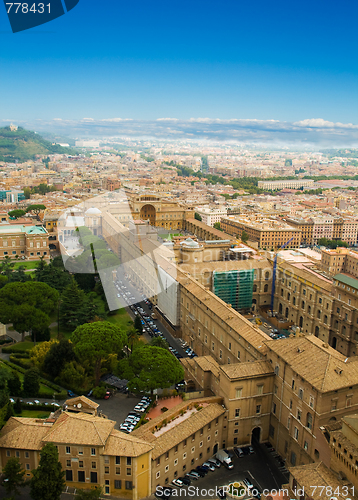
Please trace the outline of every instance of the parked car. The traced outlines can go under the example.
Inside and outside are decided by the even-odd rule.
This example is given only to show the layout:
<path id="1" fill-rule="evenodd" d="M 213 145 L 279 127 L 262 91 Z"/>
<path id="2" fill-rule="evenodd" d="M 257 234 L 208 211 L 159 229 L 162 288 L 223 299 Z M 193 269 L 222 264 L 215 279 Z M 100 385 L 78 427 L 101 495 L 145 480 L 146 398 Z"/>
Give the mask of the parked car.
<path id="1" fill-rule="evenodd" d="M 187 486 L 191 484 L 191 479 L 186 475 L 183 477 L 179 477 L 180 480 Z"/>
<path id="2" fill-rule="evenodd" d="M 211 463 L 209 462 L 204 462 L 203 465 L 203 467 L 207 467 L 209 470 L 214 471 L 216 467 Z"/>
<path id="3" fill-rule="evenodd" d="M 251 481 L 247 476 L 243 481 L 244 485 L 246 486 L 248 490 L 252 489 L 254 487 Z"/>
<path id="4" fill-rule="evenodd" d="M 111 396 L 111 392 L 110 391 L 106 391 L 106 393 L 104 397 L 105 400 L 109 399 Z"/>
<path id="5" fill-rule="evenodd" d="M 197 480 L 201 477 L 198 473 L 197 471 L 193 470 L 192 470 L 186 475 L 193 479 Z"/>
<path id="6" fill-rule="evenodd" d="M 242 449 L 237 447 L 234 447 L 234 451 L 237 456 L 238 457 L 240 458 L 244 456 L 244 453 Z"/>
<path id="7" fill-rule="evenodd" d="M 183 488 L 184 484 L 178 477 L 178 479 L 174 479 L 172 480 L 172 484 L 181 488 L 182 486 Z"/>
<path id="8" fill-rule="evenodd" d="M 220 468 L 221 466 L 221 462 L 218 460 L 214 458 L 210 458 L 209 460 L 208 458 L 208 462 L 213 464 L 214 465 L 216 466 L 214 467 Z"/>
<path id="9" fill-rule="evenodd" d="M 254 454 L 255 452 L 253 447 L 251 446 L 249 446 L 249 454 Z"/>
<path id="10" fill-rule="evenodd" d="M 74 393 L 70 390 L 67 391 L 68 396 L 72 398 L 76 396 L 75 393 Z"/>

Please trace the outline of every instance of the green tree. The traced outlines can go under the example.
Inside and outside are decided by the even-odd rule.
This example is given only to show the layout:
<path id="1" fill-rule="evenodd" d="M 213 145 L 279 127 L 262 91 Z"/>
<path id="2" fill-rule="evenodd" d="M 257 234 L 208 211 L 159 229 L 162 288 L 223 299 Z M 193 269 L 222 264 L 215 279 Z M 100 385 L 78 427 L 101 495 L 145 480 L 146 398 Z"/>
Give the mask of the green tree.
<path id="1" fill-rule="evenodd" d="M 61 293 L 71 282 L 71 277 L 67 270 L 66 271 L 63 267 L 59 267 L 55 261 L 51 261 L 48 265 L 42 258 L 35 271 L 35 281 L 42 282 L 47 284 Z"/>
<path id="2" fill-rule="evenodd" d="M 21 414 L 22 410 L 22 404 L 19 398 L 17 398 L 14 405 L 14 410 L 15 414 Z"/>
<path id="3" fill-rule="evenodd" d="M 58 454 L 57 448 L 52 443 L 48 443 L 43 448 L 40 454 L 41 456 L 39 465 L 36 469 L 32 471 L 33 476 L 30 482 L 30 494 L 33 500 L 59 500 L 62 492 L 65 486 L 65 482 L 64 477 L 65 473 L 62 469 Z"/>
<path id="4" fill-rule="evenodd" d="M 167 341 L 163 337 L 157 336 L 159 337 L 153 337 L 151 340 L 150 345 L 163 348 L 164 349 L 168 349 L 169 345 Z"/>
<path id="5" fill-rule="evenodd" d="M 127 340 L 126 335 L 119 327 L 106 321 L 85 324 L 76 328 L 71 337 L 74 347 L 74 351 L 78 359 L 87 361 L 94 368 L 95 380 L 95 385 L 98 385 L 100 379 L 102 362 L 108 358 L 111 353 L 119 354 L 125 345 Z"/>
<path id="6" fill-rule="evenodd" d="M 220 222 L 215 222 L 213 226 L 215 229 L 221 230 L 221 226 Z"/>
<path id="7" fill-rule="evenodd" d="M 81 389 L 85 385 L 87 378 L 85 368 L 75 361 L 72 361 L 65 364 L 59 376 L 55 379 L 56 383 L 72 388 L 75 392 Z"/>
<path id="8" fill-rule="evenodd" d="M 39 219 L 39 215 L 41 211 L 46 209 L 46 206 L 42 204 L 32 204 L 34 205 L 29 205 L 26 210 L 28 214 L 29 213 L 30 213 L 34 215 Z"/>
<path id="9" fill-rule="evenodd" d="M 196 220 L 202 221 L 202 218 L 199 213 L 195 212 L 194 217 Z"/>
<path id="10" fill-rule="evenodd" d="M 247 232 L 246 231 L 242 231 L 241 237 L 241 241 L 246 244 L 249 238 L 249 236 Z"/>
<path id="11" fill-rule="evenodd" d="M 30 199 L 31 196 L 31 192 L 30 188 L 26 187 L 24 189 L 24 193 L 25 199 Z"/>
<path id="12" fill-rule="evenodd" d="M 3 469 L 3 474 L 4 478 L 3 483 L 6 493 L 11 496 L 20 495 L 19 487 L 23 486 L 25 470 L 23 470 L 20 463 L 19 458 L 12 457 L 8 459 Z"/>
<path id="13" fill-rule="evenodd" d="M 129 390 L 136 393 L 149 391 L 153 393 L 154 389 L 161 388 L 167 388 L 183 379 L 184 377 L 184 371 L 179 361 L 168 351 L 162 348 L 149 345 L 138 345 L 134 350 L 130 357 L 120 360 L 118 364 L 118 375 L 122 378 L 129 380 L 128 384 Z"/>
<path id="14" fill-rule="evenodd" d="M 74 330 L 78 326 L 91 320 L 96 316 L 96 309 L 90 296 L 87 296 L 79 287 L 74 278 L 72 278 L 70 283 L 64 290 L 61 296 L 60 313 L 60 322 L 63 327 Z"/>
<path id="15" fill-rule="evenodd" d="M 102 492 L 102 488 L 98 487 L 93 488 L 95 489 L 76 489 L 76 491 L 75 500 L 98 500 L 101 498 Z"/>
<path id="16" fill-rule="evenodd" d="M 67 339 L 62 339 L 57 343 L 53 343 L 50 348 L 45 357 L 43 365 L 43 370 L 53 378 L 57 377 L 63 369 L 66 363 L 74 360 L 75 356 L 73 348 L 73 344 Z"/>
<path id="17" fill-rule="evenodd" d="M 32 329 L 41 330 L 49 326 L 51 320 L 49 316 L 54 310 L 58 301 L 58 292 L 46 284 L 29 281 L 24 283 L 21 282 L 9 283 L 0 289 L 0 302 L 2 306 L 0 309 L 0 322 L 5 324 L 12 323 L 15 330 L 19 332 L 24 338 L 24 333 Z"/>
<path id="18" fill-rule="evenodd" d="M 9 212 L 8 213 L 9 216 L 13 219 L 17 219 L 24 216 L 26 213 L 26 211 L 20 209 L 16 209 Z"/>
<path id="19" fill-rule="evenodd" d="M 30 368 L 30 369 L 26 371 L 24 375 L 23 386 L 23 392 L 26 398 L 27 397 L 34 397 L 38 396 L 39 391 L 40 387 L 39 374 L 38 370 L 34 368 Z"/>
<path id="20" fill-rule="evenodd" d="M 138 332 L 142 333 L 142 326 L 141 319 L 139 315 L 138 314 L 135 318 L 134 323 L 134 327 Z"/>
<path id="21" fill-rule="evenodd" d="M 134 345 L 138 342 L 140 335 L 139 331 L 134 327 L 130 327 L 127 331 L 127 346 L 130 350 L 132 353 Z"/>
<path id="22" fill-rule="evenodd" d="M 12 371 L 11 375 L 7 382 L 8 389 L 11 396 L 20 396 L 21 394 L 21 381 L 18 372 L 14 371 Z"/>

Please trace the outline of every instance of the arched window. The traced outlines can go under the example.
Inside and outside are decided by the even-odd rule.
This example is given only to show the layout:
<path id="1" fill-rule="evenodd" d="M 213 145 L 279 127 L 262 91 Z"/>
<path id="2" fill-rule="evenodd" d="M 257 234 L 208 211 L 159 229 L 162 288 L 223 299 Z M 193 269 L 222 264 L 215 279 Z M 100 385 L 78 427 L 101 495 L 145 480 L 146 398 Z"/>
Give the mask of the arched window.
<path id="1" fill-rule="evenodd" d="M 255 283 L 253 286 L 253 292 L 257 292 L 257 286 Z"/>
<path id="2" fill-rule="evenodd" d="M 269 278 L 269 274 L 268 270 L 265 274 L 265 280 L 268 280 Z"/>
<path id="3" fill-rule="evenodd" d="M 327 316 L 326 314 L 324 317 L 324 320 L 323 320 L 326 325 L 328 320 Z"/>
<path id="4" fill-rule="evenodd" d="M 293 305 L 296 305 L 296 297 L 293 297 Z"/>
<path id="5" fill-rule="evenodd" d="M 305 307 L 305 303 L 306 302 L 302 301 L 301 308 L 304 309 Z"/>
<path id="6" fill-rule="evenodd" d="M 317 313 L 317 317 L 320 318 L 321 316 L 321 310 L 318 310 Z"/>
<path id="7" fill-rule="evenodd" d="M 283 308 L 281 302 L 279 305 L 279 314 L 283 314 L 282 313 Z"/>
<path id="8" fill-rule="evenodd" d="M 311 413 L 308 412 L 306 418 L 306 426 L 308 429 L 312 429 L 312 422 L 313 422 Z"/>
<path id="9" fill-rule="evenodd" d="M 308 306 L 307 312 L 309 313 L 307 314 L 311 314 L 311 306 Z"/>
<path id="10" fill-rule="evenodd" d="M 288 293 L 287 296 L 287 300 L 290 300 L 290 293 Z"/>
<path id="11" fill-rule="evenodd" d="M 342 327 L 342 335 L 345 335 L 346 333 L 346 328 L 344 324 Z"/>
<path id="12" fill-rule="evenodd" d="M 265 284 L 264 287 L 264 292 L 268 292 L 268 284 Z"/>
<path id="13" fill-rule="evenodd" d="M 303 319 L 302 315 L 299 319 L 299 327 L 302 328 L 303 326 Z"/>
<path id="14" fill-rule="evenodd" d="M 317 325 L 315 328 L 315 336 L 318 337 L 319 335 L 319 328 Z"/>

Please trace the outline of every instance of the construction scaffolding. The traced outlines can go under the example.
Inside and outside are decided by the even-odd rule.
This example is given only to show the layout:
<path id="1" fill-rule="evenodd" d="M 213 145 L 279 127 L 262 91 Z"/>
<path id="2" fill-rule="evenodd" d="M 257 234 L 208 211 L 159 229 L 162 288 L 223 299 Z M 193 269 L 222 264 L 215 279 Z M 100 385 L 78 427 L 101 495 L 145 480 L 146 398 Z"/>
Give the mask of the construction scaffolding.
<path id="1" fill-rule="evenodd" d="M 218 272 L 214 271 L 213 276 L 213 293 L 237 310 L 250 309 L 252 305 L 254 273 L 254 270 L 230 270 L 232 271 Z"/>

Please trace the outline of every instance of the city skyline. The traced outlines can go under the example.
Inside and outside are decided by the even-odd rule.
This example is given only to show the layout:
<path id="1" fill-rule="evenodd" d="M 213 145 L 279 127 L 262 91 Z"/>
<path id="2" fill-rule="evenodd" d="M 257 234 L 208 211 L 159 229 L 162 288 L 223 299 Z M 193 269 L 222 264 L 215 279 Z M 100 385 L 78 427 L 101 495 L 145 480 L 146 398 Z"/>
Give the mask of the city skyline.
<path id="1" fill-rule="evenodd" d="M 124 119 L 154 121 L 164 117 L 186 122 L 200 117 L 223 121 L 242 120 L 296 124 L 310 120 L 355 125 L 358 106 L 355 25 L 357 6 L 355 2 L 348 0 L 338 7 L 332 2 L 289 4 L 277 0 L 273 6 L 260 1 L 253 5 L 229 1 L 223 6 L 210 2 L 182 2 L 179 6 L 160 2 L 150 5 L 140 1 L 134 6 L 109 2 L 101 11 L 94 1 L 81 2 L 69 13 L 46 25 L 17 34 L 11 33 L 5 9 L 0 10 L 1 34 L 4 48 L 0 60 L 3 78 L 0 85 L 7 98 L 2 104 L 1 120 L 26 121 L 40 120 L 47 122 L 56 119 L 79 121 L 90 116 L 94 121 Z"/>

